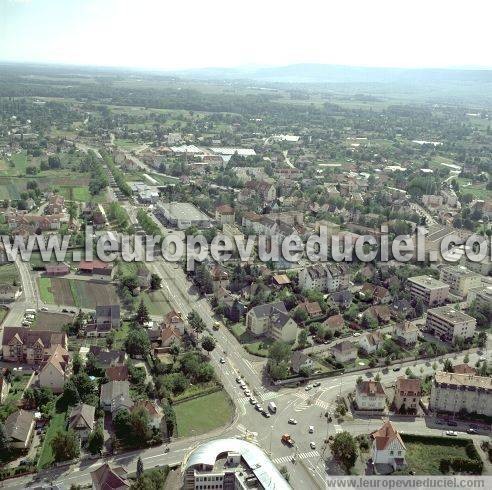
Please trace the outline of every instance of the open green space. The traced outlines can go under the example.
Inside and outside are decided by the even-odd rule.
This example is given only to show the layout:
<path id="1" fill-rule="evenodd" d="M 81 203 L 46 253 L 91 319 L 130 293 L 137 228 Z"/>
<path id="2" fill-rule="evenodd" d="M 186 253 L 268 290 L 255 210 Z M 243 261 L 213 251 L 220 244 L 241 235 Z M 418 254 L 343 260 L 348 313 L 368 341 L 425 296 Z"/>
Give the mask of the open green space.
<path id="1" fill-rule="evenodd" d="M 231 326 L 231 330 L 234 335 L 238 341 L 242 344 L 246 351 L 253 355 L 264 357 L 268 357 L 268 351 L 270 346 L 273 342 L 273 340 L 265 337 L 259 339 L 255 337 L 248 332 L 244 323 L 237 323 Z"/>
<path id="2" fill-rule="evenodd" d="M 232 419 L 234 411 L 232 402 L 224 390 L 217 392 L 180 403 L 174 406 L 176 416 L 178 437 L 196 436 L 208 432 L 223 426 Z"/>
<path id="3" fill-rule="evenodd" d="M 150 315 L 159 315 L 159 316 L 167 314 L 171 309 L 171 307 L 164 294 L 162 290 L 157 290 L 155 291 L 146 291 L 140 294 L 140 298 L 143 299 L 144 303 L 146 306 Z"/>
<path id="4" fill-rule="evenodd" d="M 130 326 L 128 322 L 123 322 L 122 326 L 118 329 L 114 331 L 114 341 L 113 348 L 117 350 L 123 348 L 124 344 L 125 341 L 128 335 Z"/>
<path id="5" fill-rule="evenodd" d="M 50 277 L 39 277 L 38 280 L 38 285 L 41 299 L 44 303 L 48 303 L 53 304 L 55 301 L 51 288 L 52 286 Z"/>
<path id="6" fill-rule="evenodd" d="M 16 265 L 13 263 L 9 263 L 0 266 L 0 283 L 7 284 L 11 284 L 15 281 L 19 281 L 19 274 Z"/>
<path id="7" fill-rule="evenodd" d="M 463 440 L 455 440 L 455 444 L 441 445 L 435 443 L 413 442 L 404 441 L 407 449 L 406 458 L 408 467 L 407 468 L 408 471 L 413 471 L 418 475 L 438 475 L 442 474 L 439 468 L 441 459 L 445 458 L 449 459 L 458 458 L 468 458 Z"/>
<path id="8" fill-rule="evenodd" d="M 47 429 L 42 448 L 40 454 L 38 462 L 38 469 L 43 469 L 50 466 L 54 461 L 54 457 L 51 446 L 51 441 L 58 432 L 65 429 L 66 413 L 62 412 L 63 413 L 57 413 L 53 416 Z"/>

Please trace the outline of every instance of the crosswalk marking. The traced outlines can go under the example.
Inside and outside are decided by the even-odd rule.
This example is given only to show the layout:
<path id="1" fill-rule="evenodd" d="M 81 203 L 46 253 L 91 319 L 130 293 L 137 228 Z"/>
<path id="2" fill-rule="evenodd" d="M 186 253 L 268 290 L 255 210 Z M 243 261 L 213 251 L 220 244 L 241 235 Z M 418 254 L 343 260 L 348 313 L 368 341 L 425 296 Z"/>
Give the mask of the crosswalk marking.
<path id="1" fill-rule="evenodd" d="M 315 450 L 313 450 L 308 452 L 302 453 L 298 453 L 296 456 L 294 453 L 290 455 L 276 458 L 272 460 L 274 464 L 281 464 L 286 463 L 292 460 L 292 458 L 301 459 L 317 458 L 321 455 Z"/>

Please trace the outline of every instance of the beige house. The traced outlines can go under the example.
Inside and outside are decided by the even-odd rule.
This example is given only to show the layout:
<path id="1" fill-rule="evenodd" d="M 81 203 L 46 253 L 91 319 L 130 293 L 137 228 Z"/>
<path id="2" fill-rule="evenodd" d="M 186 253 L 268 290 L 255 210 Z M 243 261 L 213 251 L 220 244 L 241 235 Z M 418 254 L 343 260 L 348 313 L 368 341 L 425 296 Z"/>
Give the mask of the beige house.
<path id="1" fill-rule="evenodd" d="M 407 379 L 400 376 L 396 381 L 395 388 L 394 405 L 396 410 L 399 412 L 403 410 L 406 412 L 416 412 L 418 408 L 422 394 L 421 383 L 421 379 Z"/>
<path id="2" fill-rule="evenodd" d="M 443 341 L 452 342 L 458 338 L 467 339 L 473 337 L 476 327 L 476 319 L 461 311 L 455 309 L 451 306 L 444 306 L 427 310 L 426 326 L 426 330 Z"/>
<path id="3" fill-rule="evenodd" d="M 255 336 L 265 335 L 277 340 L 281 340 L 285 342 L 294 342 L 297 338 L 298 325 L 289 315 L 282 301 L 257 306 L 248 311 L 246 318 L 246 327 Z"/>
<path id="4" fill-rule="evenodd" d="M 416 325 L 408 321 L 396 324 L 394 328 L 394 340 L 399 343 L 405 346 L 410 346 L 415 345 L 418 339 L 418 329 Z"/>
<path id="5" fill-rule="evenodd" d="M 357 409 L 362 410 L 377 410 L 381 411 L 385 409 L 386 405 L 386 395 L 382 385 L 379 381 L 367 380 L 365 381 L 361 381 L 356 384 L 355 399 Z"/>
<path id="6" fill-rule="evenodd" d="M 71 373 L 71 366 L 69 352 L 60 345 L 57 345 L 44 365 L 41 369 L 38 377 L 40 386 L 43 387 L 50 388 L 55 393 L 62 393 L 65 382 L 69 379 Z"/>
<path id="7" fill-rule="evenodd" d="M 10 446 L 17 449 L 26 449 L 30 446 L 34 431 L 35 423 L 33 413 L 25 410 L 17 410 L 7 417 L 4 423 L 6 434 L 10 441 Z"/>
<path id="8" fill-rule="evenodd" d="M 441 305 L 445 303 L 449 295 L 450 287 L 447 283 L 440 281 L 429 276 L 416 276 L 408 278 L 408 282 L 410 286 L 410 295 L 413 300 L 421 300 L 426 306 L 431 307 Z"/>
<path id="9" fill-rule="evenodd" d="M 337 362 L 345 363 L 357 359 L 357 345 L 351 342 L 347 341 L 343 341 L 338 343 L 332 347 L 332 353 L 335 358 Z"/>
<path id="10" fill-rule="evenodd" d="M 360 348 L 364 350 L 367 354 L 371 354 L 375 352 L 383 347 L 384 340 L 384 336 L 378 331 L 374 331 L 366 334 L 361 337 L 359 343 Z"/>
<path id="11" fill-rule="evenodd" d="M 227 204 L 224 204 L 217 207 L 215 211 L 215 217 L 216 221 L 222 225 L 227 224 L 234 224 L 235 220 L 235 213 L 234 208 Z"/>
<path id="12" fill-rule="evenodd" d="M 440 279 L 444 282 L 450 285 L 450 292 L 463 298 L 466 298 L 470 289 L 480 287 L 482 283 L 482 276 L 479 274 L 470 270 L 463 266 L 446 266 L 441 268 L 440 273 Z"/>
<path id="13" fill-rule="evenodd" d="M 456 414 L 461 412 L 474 413 L 491 417 L 492 415 L 492 378 L 473 375 L 471 374 L 462 374 L 443 372 L 436 372 L 432 383 L 429 407 L 434 411 L 439 412 L 446 412 Z"/>

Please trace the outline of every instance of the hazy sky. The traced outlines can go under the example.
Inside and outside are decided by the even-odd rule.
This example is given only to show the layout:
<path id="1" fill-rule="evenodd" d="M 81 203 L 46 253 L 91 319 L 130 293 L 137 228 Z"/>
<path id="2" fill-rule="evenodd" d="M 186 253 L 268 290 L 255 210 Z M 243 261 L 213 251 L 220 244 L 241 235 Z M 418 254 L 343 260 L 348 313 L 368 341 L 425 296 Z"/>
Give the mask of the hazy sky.
<path id="1" fill-rule="evenodd" d="M 490 20 L 492 16 L 492 2 L 487 0 L 311 0 L 77 0 L 0 0 L 0 61 L 29 61 L 171 69 L 218 66 L 261 65 L 280 65 L 305 62 L 358 65 L 428 67 L 473 66 L 492 67 Z"/>

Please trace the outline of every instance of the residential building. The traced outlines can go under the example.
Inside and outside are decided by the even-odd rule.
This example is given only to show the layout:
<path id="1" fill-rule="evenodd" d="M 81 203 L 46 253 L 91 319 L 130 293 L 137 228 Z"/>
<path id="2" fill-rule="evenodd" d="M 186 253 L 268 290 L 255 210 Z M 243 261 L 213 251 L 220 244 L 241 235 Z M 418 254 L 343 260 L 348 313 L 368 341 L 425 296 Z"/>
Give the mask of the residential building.
<path id="1" fill-rule="evenodd" d="M 28 449 L 30 445 L 34 433 L 35 421 L 33 413 L 22 409 L 14 412 L 7 417 L 4 423 L 5 432 L 10 442 L 10 447 L 17 449 Z"/>
<path id="2" fill-rule="evenodd" d="M 340 314 L 336 314 L 338 315 L 333 315 L 326 319 L 322 324 L 326 329 L 332 332 L 332 334 L 335 334 L 335 332 L 341 332 L 345 326 L 345 322 L 343 316 Z"/>
<path id="3" fill-rule="evenodd" d="M 101 368 L 106 369 L 107 367 L 124 364 L 127 359 L 127 355 L 125 351 L 115 350 L 109 350 L 111 351 L 104 350 L 100 350 L 101 348 L 99 347 L 97 352 L 93 352 L 92 348 L 98 346 L 91 346 L 90 353 L 94 354 L 96 361 Z"/>
<path id="4" fill-rule="evenodd" d="M 394 404 L 395 408 L 398 412 L 407 412 L 416 413 L 419 405 L 422 394 L 421 380 L 417 378 L 415 379 L 409 379 L 402 377 L 398 377 L 396 381 L 395 388 Z"/>
<path id="5" fill-rule="evenodd" d="M 394 333 L 394 340 L 400 344 L 409 347 L 415 345 L 418 339 L 418 329 L 416 325 L 408 321 L 404 321 L 395 325 L 393 333 Z"/>
<path id="6" fill-rule="evenodd" d="M 352 361 L 357 358 L 357 348 L 356 344 L 348 341 L 343 341 L 338 343 L 332 347 L 332 353 L 335 358 L 337 362 L 344 363 Z"/>
<path id="7" fill-rule="evenodd" d="M 230 225 L 234 224 L 235 220 L 235 212 L 233 207 L 227 204 L 224 204 L 217 207 L 215 211 L 215 217 L 216 221 L 222 225 L 226 224 L 230 224 Z"/>
<path id="8" fill-rule="evenodd" d="M 130 397 L 129 386 L 129 381 L 111 381 L 102 385 L 101 386 L 100 400 L 102 408 L 106 411 L 110 411 L 113 416 L 120 409 L 130 410 L 134 404 Z"/>
<path id="9" fill-rule="evenodd" d="M 109 262 L 104 262 L 97 260 L 90 261 L 80 261 L 78 267 L 79 272 L 85 274 L 95 275 L 102 276 L 107 276 L 112 277 L 113 273 L 113 264 Z"/>
<path id="10" fill-rule="evenodd" d="M 312 369 L 314 365 L 313 360 L 307 355 L 300 351 L 294 351 L 291 356 L 291 368 L 294 373 L 298 374 L 303 369 Z"/>
<path id="11" fill-rule="evenodd" d="M 467 299 L 467 302 L 470 306 L 474 301 L 478 308 L 484 309 L 492 304 L 492 286 L 481 286 L 481 287 L 470 289 Z"/>
<path id="12" fill-rule="evenodd" d="M 129 381 L 129 370 L 127 364 L 118 365 L 110 366 L 106 368 L 106 378 L 110 381 Z"/>
<path id="13" fill-rule="evenodd" d="M 163 416 L 163 412 L 161 408 L 156 403 L 149 400 L 142 400 L 137 402 L 132 408 L 131 411 L 134 411 L 140 409 L 144 409 L 148 413 L 149 417 L 149 423 L 153 428 L 160 429 Z"/>
<path id="14" fill-rule="evenodd" d="M 298 304 L 297 309 L 304 311 L 307 315 L 307 318 L 310 319 L 316 318 L 322 316 L 323 312 L 318 302 L 316 301 L 312 302 L 308 301 L 305 301 Z"/>
<path id="15" fill-rule="evenodd" d="M 165 315 L 164 319 L 163 326 L 170 326 L 177 330 L 182 335 L 184 335 L 185 329 L 185 323 L 181 314 L 175 310 L 171 310 Z"/>
<path id="16" fill-rule="evenodd" d="M 160 331 L 160 335 L 159 339 L 160 345 L 163 348 L 169 349 L 172 344 L 176 344 L 180 345 L 183 340 L 183 336 L 178 329 L 171 325 L 170 326 L 166 326 Z"/>
<path id="17" fill-rule="evenodd" d="M 444 282 L 450 285 L 450 292 L 461 297 L 466 298 L 470 289 L 480 287 L 482 283 L 482 277 L 481 275 L 471 271 L 463 266 L 458 265 L 456 266 L 445 266 L 440 269 L 440 279 Z"/>
<path id="18" fill-rule="evenodd" d="M 70 272 L 70 270 L 69 266 L 65 263 L 58 263 L 54 264 L 46 264 L 45 267 L 45 275 L 50 277 L 66 275 Z"/>
<path id="19" fill-rule="evenodd" d="M 95 428 L 95 407 L 84 403 L 80 403 L 72 408 L 69 417 L 68 424 L 68 428 L 73 430 L 79 437 L 82 442 L 86 442 L 89 436 Z"/>
<path id="20" fill-rule="evenodd" d="M 475 414 L 483 415 L 488 417 L 492 417 L 492 378 L 468 374 L 461 374 L 438 371 L 435 374 L 433 382 L 431 386 L 431 392 L 429 406 L 434 412 L 444 412 L 456 414 L 464 412 L 470 414 Z"/>
<path id="21" fill-rule="evenodd" d="M 158 211 L 165 220 L 172 226 L 182 230 L 195 226 L 200 229 L 211 227 L 211 219 L 194 205 L 190 203 L 171 202 L 167 203 L 158 202 L 156 206 Z"/>
<path id="22" fill-rule="evenodd" d="M 95 324 L 100 325 L 109 324 L 112 328 L 116 329 L 120 327 L 121 319 L 120 309 L 120 305 L 110 305 L 106 306 L 96 306 L 95 319 Z"/>
<path id="23" fill-rule="evenodd" d="M 0 375 L 0 404 L 4 403 L 5 400 L 8 395 L 10 388 L 10 384 L 9 382 L 4 375 L 3 371 Z"/>
<path id="24" fill-rule="evenodd" d="M 218 489 L 242 489 L 291 490 L 291 486 L 287 483 L 281 473 L 259 446 L 238 438 L 229 438 L 225 439 L 213 439 L 200 445 L 192 451 L 183 465 L 184 479 L 182 489 L 187 490 Z"/>
<path id="25" fill-rule="evenodd" d="M 246 183 L 244 189 L 248 191 L 253 192 L 257 195 L 261 197 L 264 202 L 271 202 L 275 200 L 277 196 L 276 187 L 272 184 L 263 180 L 252 180 Z"/>
<path id="26" fill-rule="evenodd" d="M 378 331 L 374 331 L 366 334 L 361 337 L 359 343 L 360 348 L 364 350 L 367 354 L 371 354 L 375 352 L 383 347 L 384 340 L 384 336 Z"/>
<path id="27" fill-rule="evenodd" d="M 3 337 L 2 344 L 3 360 L 8 362 L 25 363 L 36 365 L 40 365 L 51 353 L 55 346 L 59 345 L 65 349 L 68 348 L 67 334 L 63 333 L 54 332 L 46 330 L 33 330 L 23 327 L 5 327 Z"/>
<path id="28" fill-rule="evenodd" d="M 420 300 L 428 307 L 444 305 L 449 295 L 450 287 L 449 285 L 430 276 L 416 276 L 408 278 L 408 281 L 410 285 L 410 295 L 413 300 Z"/>
<path id="29" fill-rule="evenodd" d="M 406 466 L 406 462 L 405 458 L 406 454 L 406 447 L 400 435 L 394 426 L 391 421 L 386 421 L 380 429 L 372 433 L 371 436 L 373 440 L 372 447 L 372 460 L 375 465 L 389 465 L 395 470 Z"/>
<path id="30" fill-rule="evenodd" d="M 342 263 L 320 263 L 305 268 L 300 271 L 298 276 L 300 289 L 314 289 L 326 292 L 333 292 L 342 289 L 346 289 L 349 284 L 349 273 L 347 265 Z"/>
<path id="31" fill-rule="evenodd" d="M 487 256 L 479 262 L 474 262 L 469 259 L 465 256 L 464 259 L 464 265 L 470 270 L 484 276 L 489 276 L 492 272 L 492 260 Z"/>
<path id="32" fill-rule="evenodd" d="M 379 381 L 366 380 L 356 383 L 355 398 L 356 406 L 358 410 L 384 410 L 386 406 L 386 395 L 382 385 Z"/>
<path id="33" fill-rule="evenodd" d="M 55 393 L 61 393 L 66 382 L 72 374 L 70 356 L 68 351 L 60 345 L 56 345 L 49 357 L 39 372 L 38 378 L 40 387 L 50 388 Z"/>
<path id="34" fill-rule="evenodd" d="M 91 472 L 92 486 L 93 490 L 130 490 L 130 484 L 127 478 L 127 471 L 122 467 L 116 467 L 112 468 L 106 463 L 97 469 Z"/>
<path id="35" fill-rule="evenodd" d="M 45 208 L 45 214 L 49 215 L 60 214 L 65 213 L 65 200 L 63 196 L 57 194 L 53 194 L 48 198 L 48 202 Z"/>
<path id="36" fill-rule="evenodd" d="M 478 375 L 478 371 L 474 368 L 468 365 L 468 364 L 463 363 L 453 366 L 453 372 L 457 374 L 467 374 Z"/>
<path id="37" fill-rule="evenodd" d="M 281 340 L 287 342 L 293 342 L 296 340 L 298 327 L 295 321 L 289 315 L 283 302 L 278 302 L 270 303 L 257 306 L 248 311 L 246 315 L 246 327 L 254 336 L 266 335 L 276 340 Z"/>
<path id="38" fill-rule="evenodd" d="M 467 339 L 472 338 L 474 334 L 476 326 L 476 319 L 459 310 L 454 309 L 452 306 L 444 306 L 427 310 L 426 327 L 427 331 L 444 341 L 453 342 L 458 338 Z"/>

